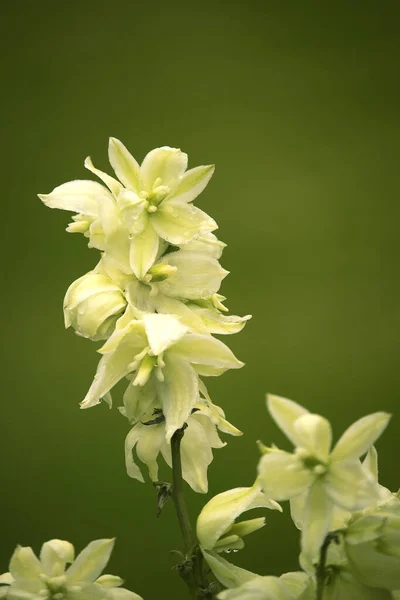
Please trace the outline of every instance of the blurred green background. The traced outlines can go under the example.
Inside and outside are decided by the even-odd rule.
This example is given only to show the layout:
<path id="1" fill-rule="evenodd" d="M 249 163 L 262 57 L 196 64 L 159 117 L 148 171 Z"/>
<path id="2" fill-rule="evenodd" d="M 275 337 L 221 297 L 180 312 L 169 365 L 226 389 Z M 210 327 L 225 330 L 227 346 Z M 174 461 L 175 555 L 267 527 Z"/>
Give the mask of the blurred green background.
<path id="1" fill-rule="evenodd" d="M 89 153 L 98 167 L 107 169 L 107 137 L 120 137 L 138 159 L 155 146 L 174 145 L 188 152 L 191 166 L 213 162 L 218 166 L 212 182 L 197 203 L 220 223 L 219 236 L 228 244 L 222 264 L 232 272 L 221 288 L 235 314 L 253 313 L 253 319 L 241 334 L 225 339 L 247 366 L 210 382 L 212 397 L 246 434 L 216 452 L 209 474 L 211 494 L 253 482 L 258 456 L 254 441 L 286 443 L 266 413 L 264 398 L 266 390 L 291 398 L 330 418 L 337 436 L 355 419 L 379 408 L 396 414 L 380 444 L 382 483 L 396 490 L 399 485 L 399 282 L 398 272 L 399 170 L 399 47 L 397 2 L 289 2 L 248 0 L 244 2 L 62 1 L 3 1 L 1 5 L 2 116 L 4 120 L 1 149 L 2 185 L 3 354 L 0 452 L 2 464 L 0 573 L 17 543 L 38 547 L 52 536 L 73 541 L 78 549 L 92 539 L 116 535 L 117 543 L 109 570 L 127 578 L 127 585 L 149 600 L 185 598 L 187 593 L 174 571 L 170 549 L 182 548 L 172 505 L 156 520 L 154 489 L 127 478 L 122 453 L 128 424 L 115 408 L 110 412 L 105 405 L 81 412 L 78 407 L 91 381 L 97 362 L 96 345 L 63 330 L 62 299 L 68 284 L 95 265 L 98 251 L 87 249 L 84 237 L 64 233 L 70 215 L 45 208 L 35 196 L 73 178 L 90 178 L 82 163 Z M 297 567 L 298 536 L 287 514 L 269 513 L 267 527 L 250 537 L 246 548 L 233 560 L 259 573 L 277 574 Z M 193 518 L 208 498 L 186 491 Z"/>

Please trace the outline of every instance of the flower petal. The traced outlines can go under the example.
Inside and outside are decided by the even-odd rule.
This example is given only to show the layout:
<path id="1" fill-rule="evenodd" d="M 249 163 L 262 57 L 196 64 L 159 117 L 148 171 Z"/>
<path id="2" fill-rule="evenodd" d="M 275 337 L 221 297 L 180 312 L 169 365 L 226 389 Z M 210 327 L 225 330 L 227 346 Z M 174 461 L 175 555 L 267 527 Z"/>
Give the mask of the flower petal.
<path id="1" fill-rule="evenodd" d="M 205 505 L 199 515 L 197 522 L 197 536 L 202 547 L 209 550 L 213 550 L 220 537 L 228 532 L 236 519 L 244 512 L 253 508 L 263 507 L 275 510 L 276 506 L 261 489 L 260 483 L 257 480 L 252 487 L 245 487 L 232 489 L 216 495 Z"/>
<path id="2" fill-rule="evenodd" d="M 40 553 L 40 559 L 44 572 L 48 575 L 53 577 L 61 575 L 65 569 L 65 564 L 74 562 L 75 554 L 73 545 L 68 541 L 53 539 L 43 544 Z"/>
<path id="3" fill-rule="evenodd" d="M 258 470 L 263 489 L 267 496 L 276 500 L 286 500 L 303 492 L 312 485 L 315 477 L 309 470 L 305 468 L 301 462 L 295 455 L 280 451 L 267 453 L 261 458 L 258 466 Z"/>
<path id="4" fill-rule="evenodd" d="M 332 437 L 332 433 L 330 423 L 323 417 L 313 414 L 305 414 L 294 421 L 293 428 L 297 441 L 297 445 L 306 449 L 316 457 L 323 461 L 327 459 L 329 454 Z"/>
<path id="5" fill-rule="evenodd" d="M 108 562 L 115 543 L 115 538 L 110 539 L 102 539 L 96 540 L 88 544 L 80 553 L 72 565 L 66 570 L 66 575 L 69 585 L 84 582 L 93 582 L 101 573 Z"/>
<path id="6" fill-rule="evenodd" d="M 94 181 L 82 180 L 74 180 L 58 186 L 49 194 L 38 194 L 39 198 L 50 208 L 55 208 L 88 215 L 94 217 L 98 217 L 98 206 L 102 201 L 106 201 L 112 197 L 109 191 L 102 185 Z"/>
<path id="7" fill-rule="evenodd" d="M 27 547 L 17 546 L 11 558 L 9 567 L 11 575 L 15 580 L 22 579 L 32 579 L 30 580 L 38 579 L 43 571 L 42 565 L 34 553 L 31 547 Z"/>
<path id="8" fill-rule="evenodd" d="M 94 167 L 94 166 L 90 157 L 86 157 L 84 164 L 85 168 L 86 168 L 102 180 L 116 198 L 117 198 L 120 192 L 123 188 L 120 182 L 106 173 Z"/>
<path id="9" fill-rule="evenodd" d="M 209 255 L 193 252 L 192 253 L 179 251 L 168 254 L 161 260 L 161 264 L 167 264 L 176 268 L 177 272 L 158 284 L 160 291 L 167 296 L 178 297 L 186 299 L 192 299 L 207 298 L 218 291 L 222 281 L 228 273 L 218 262 Z"/>
<path id="10" fill-rule="evenodd" d="M 0 585 L 11 585 L 15 580 L 13 576 L 12 576 L 10 572 L 7 572 L 0 575 Z"/>
<path id="11" fill-rule="evenodd" d="M 177 318 L 172 315 L 164 314 L 150 314 L 148 313 L 143 315 L 143 321 L 148 340 L 152 353 L 156 356 L 160 354 L 165 350 L 178 341 L 187 333 L 187 327 L 182 324 Z"/>
<path id="12" fill-rule="evenodd" d="M 230 349 L 221 341 L 206 335 L 188 333 L 170 348 L 170 352 L 180 356 L 192 363 L 198 365 L 214 367 L 225 370 L 242 368 L 244 364 L 236 358 Z"/>
<path id="13" fill-rule="evenodd" d="M 161 204 L 157 211 L 151 215 L 153 225 L 159 236 L 174 245 L 179 245 L 187 243 L 191 241 L 197 236 L 202 233 L 214 230 L 218 228 L 216 222 L 204 212 L 190 204 L 189 205 L 172 200 L 165 200 Z"/>
<path id="14" fill-rule="evenodd" d="M 213 459 L 213 456 L 210 443 L 202 426 L 195 418 L 189 418 L 182 440 L 181 445 L 182 473 L 184 479 L 196 493 L 207 493 L 208 489 L 207 470 Z M 165 454 L 166 458 L 169 455 Z"/>
<path id="15" fill-rule="evenodd" d="M 189 306 L 191 311 L 202 320 L 204 329 L 209 333 L 214 334 L 226 335 L 240 332 L 245 326 L 247 321 L 251 319 L 251 315 L 247 315 L 242 317 L 232 315 L 230 316 L 223 315 L 215 309 L 197 307 L 193 302 Z"/>
<path id="16" fill-rule="evenodd" d="M 137 427 L 138 439 L 136 447 L 136 452 L 139 459 L 148 466 L 150 479 L 153 481 L 158 481 L 158 468 L 157 459 L 165 439 L 165 424 L 155 425 L 146 425 L 142 424 Z"/>
<path id="17" fill-rule="evenodd" d="M 99 577 L 95 582 L 97 585 L 100 585 L 105 588 L 108 589 L 121 586 L 124 582 L 124 580 L 117 576 L 116 576 L 109 574 L 104 574 Z"/>
<path id="18" fill-rule="evenodd" d="M 331 455 L 332 460 L 336 460 L 340 461 L 359 457 L 367 452 L 368 450 L 380 436 L 388 425 L 391 415 L 384 412 L 376 412 L 360 419 L 353 424 L 346 430 L 337 443 Z"/>
<path id="19" fill-rule="evenodd" d="M 147 413 L 155 401 L 156 393 L 155 384 L 153 378 L 152 378 L 143 386 L 135 386 L 130 382 L 123 397 L 124 406 L 123 409 L 123 414 L 132 422 L 139 420 Z"/>
<path id="20" fill-rule="evenodd" d="M 109 591 L 111 598 L 111 600 L 144 600 L 140 596 L 133 592 L 124 588 L 117 588 Z"/>
<path id="21" fill-rule="evenodd" d="M 156 259 L 159 245 L 159 237 L 152 225 L 152 221 L 147 218 L 147 222 L 142 232 L 132 237 L 130 247 L 130 265 L 134 273 L 138 279 L 142 279 L 154 263 Z"/>
<path id="22" fill-rule="evenodd" d="M 235 588 L 257 577 L 255 573 L 248 571 L 230 563 L 214 552 L 211 552 L 203 548 L 201 548 L 202 553 L 207 563 L 215 576 L 222 585 L 228 588 Z"/>
<path id="23" fill-rule="evenodd" d="M 215 170 L 215 165 L 207 165 L 205 166 L 199 166 L 189 170 L 184 173 L 178 186 L 173 195 L 174 199 L 187 203 L 192 201 L 204 190 L 211 178 Z"/>
<path id="24" fill-rule="evenodd" d="M 190 242 L 181 246 L 181 251 L 194 252 L 198 252 L 207 254 L 217 260 L 221 257 L 226 244 L 218 239 L 213 233 L 209 232 L 205 232 Z"/>
<path id="25" fill-rule="evenodd" d="M 268 393 L 267 398 L 267 407 L 270 414 L 280 429 L 281 429 L 294 445 L 297 445 L 297 439 L 294 424 L 294 422 L 300 417 L 310 412 L 298 404 L 288 399 L 274 395 Z"/>
<path id="26" fill-rule="evenodd" d="M 334 504 L 346 510 L 353 511 L 361 509 L 378 500 L 378 486 L 372 475 L 367 472 L 362 466 L 358 459 L 353 460 L 335 461 L 329 468 L 324 478 L 326 490 Z"/>
<path id="27" fill-rule="evenodd" d="M 332 510 L 333 508 L 332 503 L 325 490 L 324 485 L 319 479 L 312 486 L 309 491 L 304 510 L 304 518 L 301 542 L 302 550 L 307 559 L 311 561 L 317 557 L 325 537 L 329 530 L 331 522 Z"/>
<path id="28" fill-rule="evenodd" d="M 132 371 L 132 363 L 135 357 L 143 348 L 143 340 L 142 336 L 137 334 L 135 330 L 139 328 L 139 333 L 142 326 L 140 322 L 133 322 L 131 325 L 131 331 L 122 338 L 115 350 L 103 356 L 99 363 L 95 377 L 84 399 L 81 403 L 81 408 L 88 408 L 99 403 L 101 399 L 115 384 Z M 110 338 L 106 344 L 110 342 Z"/>
<path id="29" fill-rule="evenodd" d="M 276 577 L 272 576 L 256 576 L 255 578 L 235 589 L 230 589 L 222 592 L 217 596 L 221 600 L 292 600 L 296 598 L 289 593 L 283 581 Z"/>
<path id="30" fill-rule="evenodd" d="M 160 391 L 160 396 L 163 400 L 163 412 L 166 419 L 166 440 L 169 441 L 176 430 L 181 428 L 188 418 L 199 397 L 198 384 L 198 377 L 189 363 L 185 360 L 169 351 L 164 354 L 165 369 L 163 369 L 164 381 L 159 383 Z"/>
<path id="31" fill-rule="evenodd" d="M 108 148 L 109 161 L 115 172 L 118 178 L 126 188 L 139 192 L 140 191 L 139 176 L 139 166 L 137 162 L 124 145 L 118 139 L 111 137 L 109 141 L 109 150 Z"/>
<path id="32" fill-rule="evenodd" d="M 143 185 L 147 191 L 151 191 L 156 180 L 160 179 L 163 186 L 176 187 L 180 179 L 187 167 L 188 156 L 179 149 L 165 146 L 153 150 L 148 153 L 141 164 L 140 173 Z"/>

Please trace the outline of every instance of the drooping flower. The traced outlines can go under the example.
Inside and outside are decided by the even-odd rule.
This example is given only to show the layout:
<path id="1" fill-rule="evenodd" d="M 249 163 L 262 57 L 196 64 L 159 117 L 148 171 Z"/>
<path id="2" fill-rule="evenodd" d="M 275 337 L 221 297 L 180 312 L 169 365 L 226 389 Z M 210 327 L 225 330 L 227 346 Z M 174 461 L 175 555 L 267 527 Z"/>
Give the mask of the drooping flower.
<path id="1" fill-rule="evenodd" d="M 132 270 L 140 280 L 156 260 L 161 240 L 177 246 L 190 242 L 202 233 L 208 233 L 218 228 L 214 220 L 191 203 L 205 188 L 214 171 L 214 166 L 201 166 L 187 171 L 187 155 L 178 149 L 165 146 L 149 152 L 140 166 L 120 141 L 110 137 L 109 150 L 109 160 L 118 180 L 95 168 L 89 157 L 85 162 L 85 166 L 105 183 L 106 187 L 96 182 L 76 180 L 56 187 L 51 194 L 39 196 L 47 206 L 66 210 L 78 213 L 68 230 L 82 232 L 89 237 L 91 246 L 104 250 L 128 244 L 128 254 Z"/>
<path id="2" fill-rule="evenodd" d="M 141 320 L 134 320 L 127 310 L 119 320 L 113 334 L 99 351 L 103 356 L 100 362 L 93 382 L 81 406 L 87 408 L 98 404 L 106 393 L 119 381 L 127 375 L 134 375 L 131 385 L 144 388 L 151 378 L 162 404 L 162 409 L 166 424 L 166 440 L 169 441 L 175 431 L 183 426 L 199 398 L 199 376 L 218 375 L 229 369 L 241 368 L 243 364 L 237 359 L 226 345 L 208 335 L 193 334 L 177 319 L 171 315 L 153 314 L 143 314 Z"/>
<path id="3" fill-rule="evenodd" d="M 0 576 L 0 596 L 9 600 L 89 600 L 142 600 L 140 596 L 126 589 L 120 587 L 123 583 L 122 579 L 114 575 L 100 575 L 108 561 L 114 545 L 114 539 L 104 539 L 93 541 L 75 558 L 75 551 L 71 543 L 62 540 L 54 539 L 43 544 L 38 559 L 30 547 L 17 547 L 10 561 L 10 572 Z"/>
<path id="4" fill-rule="evenodd" d="M 140 469 L 133 459 L 132 452 L 135 448 L 138 458 L 148 466 L 150 479 L 154 482 L 158 481 L 158 457 L 160 453 L 168 465 L 172 467 L 171 447 L 166 438 L 166 424 L 162 409 L 162 398 L 158 398 L 154 383 L 151 379 L 143 389 L 143 394 L 139 393 L 139 388 L 130 385 L 124 397 L 124 407 L 119 410 L 135 424 L 125 440 L 125 450 L 126 464 L 128 475 L 143 482 L 144 480 Z M 207 469 L 213 458 L 212 449 L 223 448 L 226 444 L 219 437 L 217 430 L 236 436 L 241 435 L 240 431 L 226 420 L 222 409 L 202 398 L 195 405 L 186 421 L 186 425 L 180 446 L 182 469 L 182 476 L 196 493 L 204 493 L 208 491 Z"/>
<path id="5" fill-rule="evenodd" d="M 386 413 L 378 412 L 361 419 L 348 428 L 330 452 L 332 435 L 329 422 L 321 416 L 312 414 L 299 405 L 289 400 L 275 396 L 269 396 L 267 402 L 269 411 L 274 420 L 296 447 L 294 454 L 275 449 L 267 452 L 261 459 L 259 465 L 259 474 L 265 494 L 277 500 L 287 500 L 306 493 L 302 520 L 302 549 L 307 559 L 312 560 L 317 556 L 325 536 L 331 527 L 333 510 L 335 506 L 348 511 L 354 511 L 364 508 L 378 498 L 377 482 L 361 465 L 359 457 L 366 453 L 387 426 L 390 416 Z"/>

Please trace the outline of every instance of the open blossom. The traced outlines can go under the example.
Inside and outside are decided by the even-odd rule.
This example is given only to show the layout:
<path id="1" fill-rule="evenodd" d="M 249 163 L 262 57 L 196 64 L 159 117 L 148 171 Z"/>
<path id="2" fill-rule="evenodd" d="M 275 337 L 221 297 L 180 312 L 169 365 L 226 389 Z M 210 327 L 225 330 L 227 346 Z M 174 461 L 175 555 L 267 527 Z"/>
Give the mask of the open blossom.
<path id="1" fill-rule="evenodd" d="M 284 574 L 280 577 L 266 576 L 258 576 L 243 584 L 238 587 L 225 590 L 218 595 L 219 600 L 315 600 L 315 585 L 312 579 L 302 572 L 292 572 Z"/>
<path id="2" fill-rule="evenodd" d="M 0 598 L 11 600 L 142 600 L 140 596 L 126 589 L 120 587 L 123 583 L 122 579 L 114 575 L 100 575 L 109 560 L 114 544 L 114 539 L 102 539 L 91 542 L 76 558 L 73 545 L 66 541 L 55 539 L 43 544 L 38 559 L 30 547 L 18 546 L 11 558 L 9 567 L 10 571 L 0 576 Z"/>
<path id="3" fill-rule="evenodd" d="M 214 171 L 214 166 L 201 166 L 187 171 L 187 155 L 178 149 L 166 146 L 153 150 L 147 154 L 140 166 L 120 141 L 110 137 L 109 150 L 109 160 L 118 180 L 95 168 L 89 157 L 85 162 L 85 166 L 102 180 L 107 187 L 96 182 L 75 180 L 57 187 L 49 194 L 39 196 L 47 206 L 66 210 L 78 213 L 68 231 L 85 233 L 90 238 L 90 245 L 105 251 L 128 243 L 128 255 L 131 268 L 138 278 L 143 277 L 154 262 L 163 241 L 178 246 L 189 242 L 204 232 L 209 232 L 218 228 L 214 220 L 191 203 L 205 188 Z"/>
<path id="4" fill-rule="evenodd" d="M 142 320 L 132 320 L 127 314 L 119 322 L 119 326 L 99 351 L 103 356 L 99 364 L 95 378 L 81 406 L 87 408 L 99 403 L 104 395 L 108 393 L 117 382 L 127 375 L 134 375 L 130 385 L 144 389 L 151 378 L 154 390 L 162 400 L 162 409 L 166 425 L 166 440 L 169 441 L 175 431 L 183 426 L 199 398 L 199 375 L 218 375 L 229 369 L 236 369 L 243 366 L 226 345 L 208 335 L 189 333 L 187 327 L 172 315 L 152 314 L 142 314 Z M 148 394 L 148 387 L 143 393 Z"/>
<path id="5" fill-rule="evenodd" d="M 309 413 L 306 409 L 289 400 L 275 396 L 268 396 L 268 409 L 274 420 L 296 447 L 294 454 L 272 448 L 261 458 L 258 469 L 263 488 L 267 495 L 277 500 L 286 500 L 294 498 L 302 494 L 306 495 L 302 517 L 302 550 L 308 560 L 313 560 L 317 555 L 325 536 L 331 527 L 334 507 L 350 511 L 362 509 L 378 498 L 378 491 L 376 482 L 370 473 L 362 467 L 359 457 L 366 453 L 387 426 L 391 415 L 381 412 L 375 413 L 361 419 L 348 428 L 331 452 L 332 433 L 329 422 L 321 416 Z"/>

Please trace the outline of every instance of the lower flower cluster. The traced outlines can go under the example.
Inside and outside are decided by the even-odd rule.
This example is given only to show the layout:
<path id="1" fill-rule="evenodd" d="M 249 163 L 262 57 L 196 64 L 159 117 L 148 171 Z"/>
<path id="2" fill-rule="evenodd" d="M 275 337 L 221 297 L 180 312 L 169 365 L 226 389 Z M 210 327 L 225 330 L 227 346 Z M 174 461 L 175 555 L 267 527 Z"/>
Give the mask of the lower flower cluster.
<path id="1" fill-rule="evenodd" d="M 400 497 L 378 483 L 377 453 L 373 445 L 387 426 L 390 416 L 385 413 L 375 413 L 361 419 L 348 428 L 331 451 L 331 428 L 329 422 L 321 416 L 312 414 L 296 403 L 276 396 L 269 396 L 267 404 L 272 417 L 296 447 L 293 455 L 277 448 L 260 445 L 262 456 L 258 466 L 258 477 L 252 488 L 238 488 L 219 494 L 206 504 L 198 518 L 197 533 L 204 557 L 219 582 L 227 589 L 217 596 L 222 600 L 312 600 L 323 598 L 327 600 L 398 600 L 400 596 Z M 301 532 L 301 548 L 300 561 L 303 571 L 288 573 L 279 577 L 261 576 L 243 569 L 222 558 L 221 553 L 240 550 L 244 545 L 242 537 L 264 525 L 264 518 L 235 522 L 242 512 L 261 507 L 282 510 L 275 500 L 290 500 L 292 519 Z"/>

